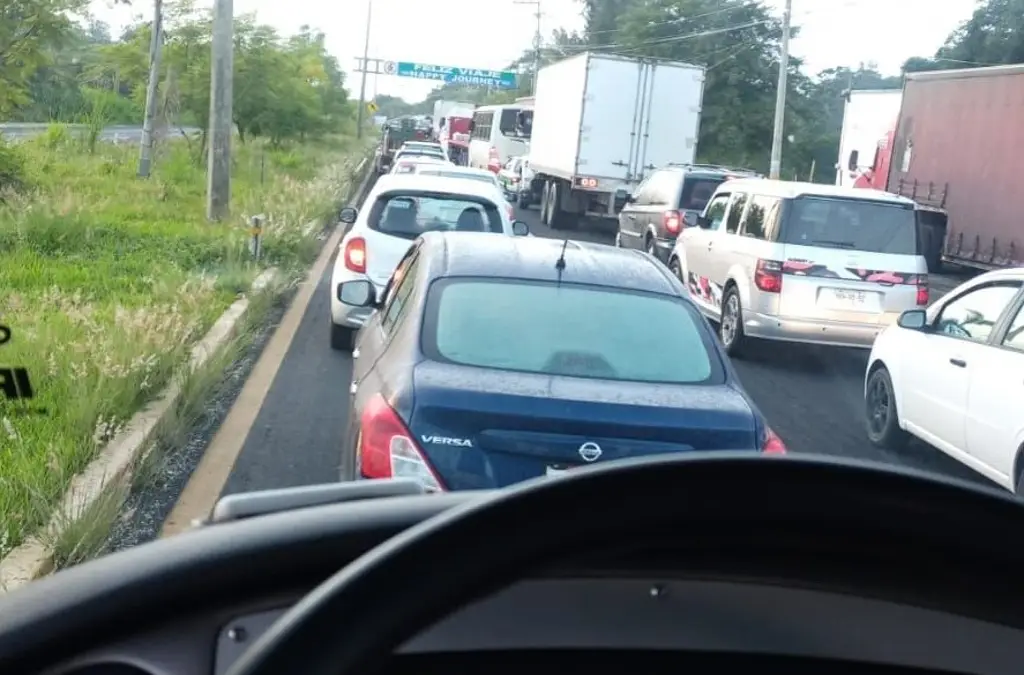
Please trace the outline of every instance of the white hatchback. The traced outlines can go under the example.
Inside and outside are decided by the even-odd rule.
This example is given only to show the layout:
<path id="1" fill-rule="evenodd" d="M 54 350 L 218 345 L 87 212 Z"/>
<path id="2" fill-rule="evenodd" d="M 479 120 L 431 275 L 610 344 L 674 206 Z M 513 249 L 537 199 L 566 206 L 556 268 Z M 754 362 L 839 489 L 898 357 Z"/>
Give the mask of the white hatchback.
<path id="1" fill-rule="evenodd" d="M 389 174 L 379 178 L 360 210 L 346 208 L 341 211 L 341 222 L 351 226 L 342 240 L 334 263 L 331 285 L 331 345 L 333 349 L 352 350 L 355 334 L 368 318 L 371 309 L 344 305 L 338 298 L 338 289 L 342 283 L 359 279 L 372 281 L 379 295 L 386 286 L 395 268 L 414 240 L 426 231 L 487 232 L 508 236 L 526 236 L 530 231 L 525 223 L 513 220 L 502 197 L 492 185 L 462 178 Z"/>

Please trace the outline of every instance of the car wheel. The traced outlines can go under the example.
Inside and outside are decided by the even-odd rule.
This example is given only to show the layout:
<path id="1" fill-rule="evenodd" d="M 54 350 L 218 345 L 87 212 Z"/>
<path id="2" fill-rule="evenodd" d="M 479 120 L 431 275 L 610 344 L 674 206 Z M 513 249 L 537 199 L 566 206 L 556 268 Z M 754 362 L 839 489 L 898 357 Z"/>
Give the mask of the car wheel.
<path id="1" fill-rule="evenodd" d="M 677 279 L 685 285 L 686 283 L 683 277 L 680 263 L 678 259 L 674 257 L 670 260 L 670 264 L 669 266 L 672 273 Z"/>
<path id="2" fill-rule="evenodd" d="M 909 434 L 900 427 L 895 395 L 891 377 L 887 369 L 883 365 L 870 374 L 865 390 L 865 412 L 868 436 L 871 443 L 880 448 L 894 450 L 904 447 L 909 439 Z"/>
<path id="3" fill-rule="evenodd" d="M 658 258 L 654 237 L 648 234 L 645 240 L 645 251 L 653 257 Z"/>
<path id="4" fill-rule="evenodd" d="M 356 330 L 344 326 L 340 326 L 332 322 L 331 325 L 331 333 L 330 340 L 331 348 L 335 350 L 352 352 L 354 346 Z"/>
<path id="5" fill-rule="evenodd" d="M 720 340 L 729 356 L 740 356 L 746 340 L 743 328 L 741 303 L 738 291 L 735 286 L 729 286 L 726 291 L 722 301 L 719 325 Z"/>
<path id="6" fill-rule="evenodd" d="M 357 479 L 359 474 L 358 457 L 357 449 L 359 444 L 359 429 L 355 423 L 356 417 L 355 411 L 350 406 L 348 425 L 341 450 L 339 476 L 341 482 L 353 481 Z"/>
<path id="7" fill-rule="evenodd" d="M 527 193 L 521 192 L 518 196 L 517 202 L 517 206 L 522 209 L 527 209 L 530 205 Z"/>

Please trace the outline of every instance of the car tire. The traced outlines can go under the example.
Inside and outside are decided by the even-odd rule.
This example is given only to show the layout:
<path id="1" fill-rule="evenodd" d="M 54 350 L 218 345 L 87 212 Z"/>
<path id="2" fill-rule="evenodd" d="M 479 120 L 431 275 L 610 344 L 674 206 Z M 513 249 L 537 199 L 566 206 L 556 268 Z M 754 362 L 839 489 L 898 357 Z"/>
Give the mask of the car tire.
<path id="1" fill-rule="evenodd" d="M 340 456 L 339 476 L 340 482 L 347 482 L 357 480 L 359 473 L 358 458 L 356 450 L 358 446 L 359 436 L 358 426 L 354 423 L 357 415 L 350 406 L 349 411 L 349 417 Z"/>
<path id="2" fill-rule="evenodd" d="M 682 283 L 686 286 L 686 282 L 683 276 L 681 266 L 678 258 L 674 257 L 670 259 L 669 266 L 670 270 L 675 277 Z"/>
<path id="3" fill-rule="evenodd" d="M 332 322 L 331 326 L 330 343 L 333 350 L 352 352 L 354 346 L 356 330 L 348 327 L 338 325 Z"/>
<path id="4" fill-rule="evenodd" d="M 909 434 L 900 427 L 895 395 L 890 373 L 884 366 L 880 366 L 869 375 L 865 390 L 865 420 L 869 441 L 878 448 L 896 450 L 903 448 L 909 440 Z"/>
<path id="5" fill-rule="evenodd" d="M 656 259 L 658 259 L 657 249 L 654 238 L 649 232 L 645 238 L 644 245 L 644 249 L 646 253 L 650 255 Z"/>
<path id="6" fill-rule="evenodd" d="M 521 209 L 529 209 L 530 203 L 527 195 L 521 192 L 518 196 L 517 201 L 517 206 Z"/>
<path id="7" fill-rule="evenodd" d="M 738 357 L 742 356 L 747 339 L 744 333 L 742 317 L 742 306 L 738 290 L 735 285 L 727 287 L 722 300 L 719 324 L 719 336 L 726 353 L 731 357 Z"/>

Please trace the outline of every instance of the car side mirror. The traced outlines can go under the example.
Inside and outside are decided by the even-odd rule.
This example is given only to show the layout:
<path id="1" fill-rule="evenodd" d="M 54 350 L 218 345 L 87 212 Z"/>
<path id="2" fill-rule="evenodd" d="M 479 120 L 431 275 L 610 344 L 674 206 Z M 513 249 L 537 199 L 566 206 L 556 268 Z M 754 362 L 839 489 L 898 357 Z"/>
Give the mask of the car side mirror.
<path id="1" fill-rule="evenodd" d="M 339 284 L 337 291 L 337 299 L 344 304 L 355 307 L 376 307 L 377 303 L 375 288 L 371 282 L 366 280 L 355 280 Z"/>
<path id="2" fill-rule="evenodd" d="M 634 194 L 630 194 L 626 196 L 626 203 L 630 204 L 634 204 L 637 202 L 637 198 Z"/>
<path id="3" fill-rule="evenodd" d="M 856 171 L 858 167 L 859 163 L 859 151 L 855 149 L 851 151 L 849 157 L 848 166 L 848 170 L 852 171 Z"/>
<path id="4" fill-rule="evenodd" d="M 699 216 L 698 216 L 692 212 L 685 212 L 683 218 L 682 222 L 684 228 L 690 228 L 698 225 L 699 220 Z"/>
<path id="5" fill-rule="evenodd" d="M 910 330 L 924 330 L 927 325 L 927 314 L 925 310 L 919 309 L 913 309 L 902 312 L 897 321 L 897 325 L 902 328 Z"/>
<path id="6" fill-rule="evenodd" d="M 346 207 L 341 210 L 339 216 L 340 222 L 347 224 L 355 223 L 359 212 L 354 208 L 350 207 Z"/>
<path id="7" fill-rule="evenodd" d="M 702 229 L 710 229 L 711 225 L 710 219 L 706 216 L 702 215 L 698 215 L 696 219 L 697 225 Z"/>
<path id="8" fill-rule="evenodd" d="M 530 232 L 528 224 L 522 221 L 517 221 L 512 222 L 512 231 L 515 236 L 527 236 Z"/>

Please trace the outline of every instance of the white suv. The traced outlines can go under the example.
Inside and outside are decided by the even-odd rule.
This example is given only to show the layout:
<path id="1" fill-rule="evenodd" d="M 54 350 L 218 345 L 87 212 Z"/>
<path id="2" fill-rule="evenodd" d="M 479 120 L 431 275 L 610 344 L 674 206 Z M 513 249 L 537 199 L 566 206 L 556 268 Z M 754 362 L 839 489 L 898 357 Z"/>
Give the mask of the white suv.
<path id="1" fill-rule="evenodd" d="M 379 178 L 360 211 L 348 207 L 341 212 L 341 222 L 351 226 L 341 242 L 332 273 L 331 292 L 331 345 L 333 349 L 352 350 L 356 331 L 366 322 L 371 310 L 343 304 L 337 296 L 340 284 L 357 279 L 369 280 L 381 294 L 395 268 L 414 240 L 425 231 L 489 232 L 509 236 L 529 234 L 527 225 L 511 218 L 504 201 L 493 185 L 459 178 L 389 174 Z"/>

